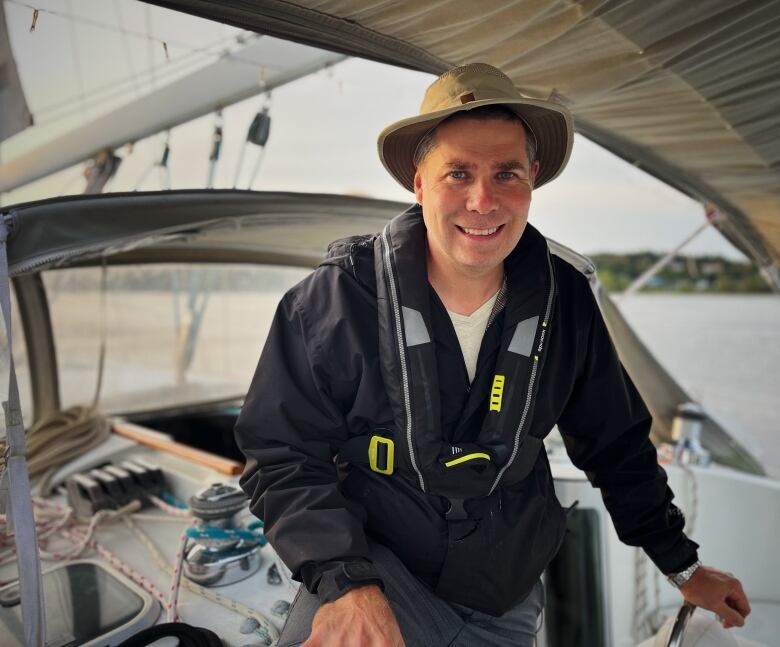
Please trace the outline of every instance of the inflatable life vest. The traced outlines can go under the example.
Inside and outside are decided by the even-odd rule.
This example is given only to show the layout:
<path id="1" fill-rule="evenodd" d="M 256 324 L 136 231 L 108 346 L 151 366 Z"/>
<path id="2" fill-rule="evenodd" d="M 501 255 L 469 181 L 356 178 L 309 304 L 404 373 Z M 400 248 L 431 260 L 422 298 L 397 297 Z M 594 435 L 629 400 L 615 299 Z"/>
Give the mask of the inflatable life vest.
<path id="1" fill-rule="evenodd" d="M 504 307 L 503 328 L 488 403 L 479 433 L 472 442 L 452 444 L 442 437 L 435 345 L 432 341 L 429 287 L 427 276 L 425 227 L 419 206 L 394 218 L 374 240 L 374 259 L 376 279 L 381 370 L 395 421 L 394 433 L 383 434 L 379 431 L 349 441 L 341 451 L 342 460 L 361 463 L 384 475 L 404 472 L 413 478 L 423 492 L 446 497 L 450 503 L 447 519 L 465 519 L 464 500 L 487 497 L 500 485 L 511 485 L 524 479 L 534 466 L 542 441 L 528 434 L 540 377 L 545 361 L 556 289 L 553 265 L 545 238 L 528 224 L 519 243 L 505 263 L 506 283 L 497 301 L 497 308 Z M 472 393 L 469 397 L 484 398 L 485 394 Z"/>

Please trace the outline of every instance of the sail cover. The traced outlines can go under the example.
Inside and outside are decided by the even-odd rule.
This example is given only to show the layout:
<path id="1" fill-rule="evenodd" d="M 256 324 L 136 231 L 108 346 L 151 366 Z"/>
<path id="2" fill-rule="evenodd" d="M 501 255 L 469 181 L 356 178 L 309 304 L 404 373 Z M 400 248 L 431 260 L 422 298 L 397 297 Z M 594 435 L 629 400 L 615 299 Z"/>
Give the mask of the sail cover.
<path id="1" fill-rule="evenodd" d="M 754 261 L 780 289 L 780 19 L 780 3 L 776 0 L 710 0 L 706 3 L 681 0 L 487 0 L 478 3 L 456 0 L 421 2 L 414 0 L 313 0 L 290 2 L 270 0 L 236 3 L 225 0 L 151 0 L 155 4 L 304 43 L 437 74 L 454 65 L 475 61 L 491 62 L 507 73 L 527 96 L 557 100 L 572 109 L 578 132 L 700 201 L 713 205 L 724 217 L 715 224 L 728 239 Z"/>
<path id="2" fill-rule="evenodd" d="M 4 5 L 0 3 L 0 116 L 0 142 L 4 141 L 32 124 L 32 117 L 27 106 L 10 45 L 4 11 Z"/>

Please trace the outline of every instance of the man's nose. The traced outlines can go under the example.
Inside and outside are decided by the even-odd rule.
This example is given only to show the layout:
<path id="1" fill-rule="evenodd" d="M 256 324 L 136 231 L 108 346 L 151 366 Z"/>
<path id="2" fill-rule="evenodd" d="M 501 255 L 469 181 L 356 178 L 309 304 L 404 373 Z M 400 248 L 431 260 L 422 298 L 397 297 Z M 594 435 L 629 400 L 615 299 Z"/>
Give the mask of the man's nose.
<path id="1" fill-rule="evenodd" d="M 473 211 L 482 214 L 487 214 L 497 209 L 497 203 L 495 191 L 489 179 L 477 179 L 470 185 L 468 193 L 466 207 L 469 211 Z"/>

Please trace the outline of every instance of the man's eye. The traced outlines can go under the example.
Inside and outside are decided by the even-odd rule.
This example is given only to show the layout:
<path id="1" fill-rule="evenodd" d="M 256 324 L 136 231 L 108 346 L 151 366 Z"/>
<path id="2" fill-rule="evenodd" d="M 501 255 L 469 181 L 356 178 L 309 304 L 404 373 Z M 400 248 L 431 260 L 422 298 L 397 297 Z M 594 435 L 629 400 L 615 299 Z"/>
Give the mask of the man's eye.
<path id="1" fill-rule="evenodd" d="M 452 170 L 454 171 L 450 171 L 449 176 L 454 179 L 458 180 L 463 179 L 465 179 L 466 175 L 466 172 L 461 170 Z"/>
<path id="2" fill-rule="evenodd" d="M 498 175 L 499 179 L 506 180 L 512 179 L 516 177 L 517 177 L 516 173 L 512 171 L 501 171 Z"/>

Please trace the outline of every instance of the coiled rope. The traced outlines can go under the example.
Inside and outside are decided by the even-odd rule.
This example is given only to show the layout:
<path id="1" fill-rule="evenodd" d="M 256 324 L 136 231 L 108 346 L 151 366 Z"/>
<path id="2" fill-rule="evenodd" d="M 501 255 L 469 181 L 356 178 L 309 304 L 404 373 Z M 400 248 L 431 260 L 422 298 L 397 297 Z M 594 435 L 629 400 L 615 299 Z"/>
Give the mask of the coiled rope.
<path id="1" fill-rule="evenodd" d="M 49 494 L 51 479 L 59 467 L 105 441 L 111 433 L 111 421 L 91 407 L 76 405 L 65 410 L 52 412 L 34 424 L 27 432 L 27 464 L 30 477 L 36 485 L 39 494 L 44 496 Z M 0 453 L 5 454 L 6 442 L 4 438 L 0 443 Z M 4 459 L 0 463 L 0 473 L 4 467 Z"/>

